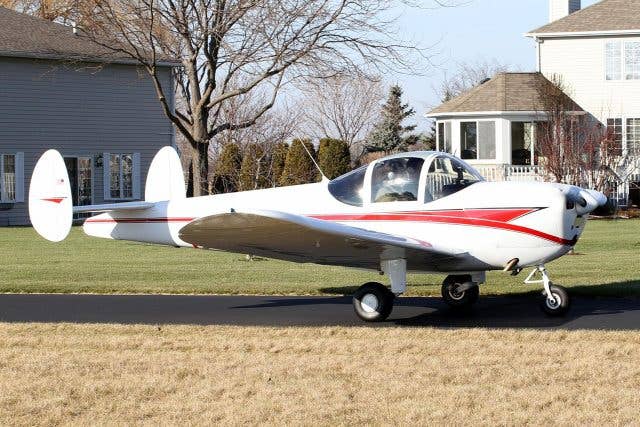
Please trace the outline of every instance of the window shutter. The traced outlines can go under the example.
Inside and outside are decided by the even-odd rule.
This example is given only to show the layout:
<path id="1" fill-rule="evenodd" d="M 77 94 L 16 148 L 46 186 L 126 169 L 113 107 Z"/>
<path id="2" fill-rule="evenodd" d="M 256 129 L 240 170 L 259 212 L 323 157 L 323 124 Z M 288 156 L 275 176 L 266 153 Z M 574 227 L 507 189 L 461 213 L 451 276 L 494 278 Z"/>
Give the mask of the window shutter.
<path id="1" fill-rule="evenodd" d="M 141 199 L 141 180 L 140 153 L 133 153 L 132 160 L 133 160 L 132 183 L 132 190 L 134 199 Z"/>
<path id="2" fill-rule="evenodd" d="M 24 202 L 24 152 L 19 152 L 15 154 L 15 202 Z"/>
<path id="3" fill-rule="evenodd" d="M 103 200 L 107 200 L 111 198 L 110 193 L 110 153 L 105 152 L 103 155 Z"/>

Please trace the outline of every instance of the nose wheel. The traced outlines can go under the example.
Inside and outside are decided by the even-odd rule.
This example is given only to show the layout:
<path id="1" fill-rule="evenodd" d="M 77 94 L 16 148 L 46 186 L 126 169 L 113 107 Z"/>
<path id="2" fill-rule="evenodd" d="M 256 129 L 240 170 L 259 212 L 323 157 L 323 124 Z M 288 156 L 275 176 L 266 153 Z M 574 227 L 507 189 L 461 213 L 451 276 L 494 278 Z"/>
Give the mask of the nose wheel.
<path id="1" fill-rule="evenodd" d="M 540 304 L 541 309 L 549 316 L 563 316 L 569 311 L 571 299 L 567 291 L 564 287 L 552 283 L 549 277 L 545 267 L 542 265 L 535 268 L 524 281 L 527 284 L 531 284 L 542 283 L 544 288 Z M 536 273 L 540 273 L 543 278 L 539 280 L 535 280 L 534 277 Z"/>

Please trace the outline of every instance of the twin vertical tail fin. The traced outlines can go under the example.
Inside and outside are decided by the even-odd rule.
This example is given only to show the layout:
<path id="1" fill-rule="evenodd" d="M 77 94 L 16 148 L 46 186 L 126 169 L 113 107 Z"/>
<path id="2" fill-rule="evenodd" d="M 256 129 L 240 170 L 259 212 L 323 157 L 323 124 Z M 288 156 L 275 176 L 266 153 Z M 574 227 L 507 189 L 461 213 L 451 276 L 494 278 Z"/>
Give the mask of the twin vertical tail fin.
<path id="1" fill-rule="evenodd" d="M 183 172 L 179 156 L 173 147 L 168 146 L 162 148 L 153 159 L 147 177 L 145 189 L 145 201 L 140 201 L 82 206 L 73 207 L 71 189 L 69 178 L 63 156 L 57 151 L 52 149 L 45 152 L 37 162 L 32 175 L 29 191 L 29 214 L 31 222 L 34 228 L 41 236 L 50 241 L 57 242 L 64 240 L 69 233 L 72 223 L 74 212 L 113 212 L 151 209 L 156 202 L 186 198 L 186 192 Z"/>
<path id="2" fill-rule="evenodd" d="M 72 223 L 72 199 L 70 183 L 64 159 L 57 150 L 48 150 L 41 157 L 34 168 L 29 189 L 29 214 L 31 222 L 34 228 L 41 236 L 50 241 L 57 242 L 64 240 L 69 233 Z"/>

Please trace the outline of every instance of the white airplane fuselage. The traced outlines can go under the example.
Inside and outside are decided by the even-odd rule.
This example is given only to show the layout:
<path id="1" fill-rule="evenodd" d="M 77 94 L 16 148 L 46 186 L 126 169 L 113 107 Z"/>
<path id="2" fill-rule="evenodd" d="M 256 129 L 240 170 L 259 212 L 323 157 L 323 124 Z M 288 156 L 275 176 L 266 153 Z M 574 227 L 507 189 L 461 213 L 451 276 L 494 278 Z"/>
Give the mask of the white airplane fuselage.
<path id="1" fill-rule="evenodd" d="M 567 205 L 567 193 L 576 187 L 534 182 L 479 182 L 453 194 L 428 203 L 421 201 L 401 201 L 382 203 L 364 202 L 363 206 L 353 206 L 342 203 L 332 196 L 328 189 L 328 180 L 317 183 L 157 202 L 153 208 L 142 211 L 108 212 L 87 219 L 84 224 L 85 234 L 97 237 L 145 242 L 173 246 L 192 247 L 179 238 L 180 229 L 196 218 L 251 208 L 282 211 L 340 223 L 373 231 L 403 236 L 432 244 L 441 244 L 469 254 L 464 263 L 450 264 L 435 269 L 431 266 L 409 265 L 409 270 L 426 272 L 445 271 L 480 271 L 503 268 L 511 259 L 518 258 L 520 267 L 540 265 L 562 256 L 574 246 L 584 229 L 586 215 L 579 215 L 577 208 Z"/>

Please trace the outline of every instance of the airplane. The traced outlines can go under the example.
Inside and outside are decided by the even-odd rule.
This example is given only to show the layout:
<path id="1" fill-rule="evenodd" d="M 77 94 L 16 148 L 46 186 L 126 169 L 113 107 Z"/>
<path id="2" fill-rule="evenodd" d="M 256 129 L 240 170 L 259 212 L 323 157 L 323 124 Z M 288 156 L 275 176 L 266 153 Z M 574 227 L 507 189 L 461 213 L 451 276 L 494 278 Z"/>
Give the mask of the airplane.
<path id="1" fill-rule="evenodd" d="M 563 184 L 536 182 L 488 182 L 470 165 L 455 156 L 441 152 L 407 152 L 383 157 L 333 180 L 323 179 L 316 183 L 187 198 L 183 171 L 178 154 L 172 146 L 161 148 L 153 159 L 147 176 L 144 200 L 73 207 L 69 179 L 63 158 L 57 150 L 47 150 L 36 164 L 30 184 L 29 213 L 33 227 L 43 237 L 54 242 L 62 241 L 71 230 L 73 213 L 99 213 L 84 220 L 83 230 L 89 236 L 181 247 L 218 250 L 296 262 L 351 267 L 376 271 L 389 277 L 390 287 L 374 281 L 360 286 L 352 297 L 355 314 L 366 322 L 386 321 L 393 308 L 394 299 L 407 290 L 407 272 L 448 274 L 441 287 L 442 299 L 454 309 L 470 308 L 479 298 L 479 285 L 486 283 L 486 271 L 499 270 L 516 274 L 529 267 L 533 269 L 524 282 L 542 284 L 541 309 L 550 316 L 564 315 L 570 307 L 570 297 L 565 288 L 552 283 L 544 264 L 563 256 L 573 248 L 584 230 L 588 214 L 607 202 L 606 195 L 596 191 Z"/>

